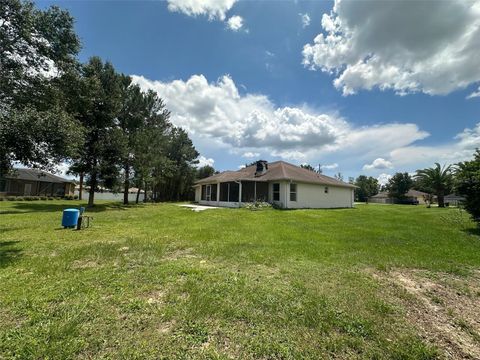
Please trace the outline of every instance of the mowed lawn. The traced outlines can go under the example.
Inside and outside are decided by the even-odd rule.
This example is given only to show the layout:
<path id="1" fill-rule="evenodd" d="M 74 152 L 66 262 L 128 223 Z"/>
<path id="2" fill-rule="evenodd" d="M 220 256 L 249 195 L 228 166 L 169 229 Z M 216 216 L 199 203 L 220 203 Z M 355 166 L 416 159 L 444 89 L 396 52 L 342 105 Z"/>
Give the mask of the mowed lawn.
<path id="1" fill-rule="evenodd" d="M 480 303 L 480 236 L 474 225 L 457 209 L 426 208 L 421 206 L 359 205 L 354 209 L 324 210 L 272 210 L 220 209 L 197 212 L 171 204 L 150 204 L 126 207 L 102 202 L 89 214 L 94 217 L 93 226 L 83 231 L 65 230 L 60 227 L 62 209 L 80 205 L 77 201 L 0 202 L 0 359 L 150 359 L 226 358 L 239 359 L 357 358 L 378 359 L 422 359 L 475 357 L 479 352 L 480 339 L 476 304 Z"/>

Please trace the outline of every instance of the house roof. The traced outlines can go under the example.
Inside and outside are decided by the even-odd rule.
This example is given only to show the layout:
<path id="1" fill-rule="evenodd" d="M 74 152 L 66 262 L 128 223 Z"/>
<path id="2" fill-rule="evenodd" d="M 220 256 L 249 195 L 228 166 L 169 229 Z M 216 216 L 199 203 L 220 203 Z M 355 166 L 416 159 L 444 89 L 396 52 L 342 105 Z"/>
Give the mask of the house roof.
<path id="1" fill-rule="evenodd" d="M 412 189 L 410 189 L 405 195 L 405 196 L 410 197 L 419 197 L 430 194 L 423 192 Z M 379 193 L 371 197 L 372 198 L 388 198 L 389 196 L 388 192 L 379 192 Z"/>
<path id="2" fill-rule="evenodd" d="M 10 179 L 16 179 L 28 181 L 37 181 L 55 183 L 73 183 L 73 180 L 66 179 L 56 175 L 40 170 L 36 169 L 20 168 L 15 168 L 13 172 L 4 177 Z"/>
<path id="3" fill-rule="evenodd" d="M 210 183 L 240 181 L 255 181 L 262 182 L 288 180 L 299 182 L 345 187 L 354 188 L 355 186 L 333 178 L 305 169 L 283 161 L 275 161 L 277 162 L 268 163 L 268 169 L 263 175 L 255 176 L 256 168 L 255 164 L 236 171 L 227 171 L 196 181 L 197 185 Z"/>

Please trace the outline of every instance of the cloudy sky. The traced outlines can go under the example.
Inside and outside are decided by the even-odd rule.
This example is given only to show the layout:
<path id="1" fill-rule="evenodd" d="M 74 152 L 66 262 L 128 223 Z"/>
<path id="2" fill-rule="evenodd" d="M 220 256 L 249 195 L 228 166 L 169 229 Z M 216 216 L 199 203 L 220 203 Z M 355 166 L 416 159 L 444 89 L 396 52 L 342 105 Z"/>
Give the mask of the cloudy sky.
<path id="1" fill-rule="evenodd" d="M 131 75 L 142 88 L 156 90 L 172 112 L 172 122 L 188 131 L 201 155 L 201 164 L 209 163 L 219 170 L 236 169 L 243 164 L 260 158 L 272 161 L 281 159 L 295 163 L 321 164 L 325 174 L 342 173 L 345 177 L 365 174 L 385 179 L 396 171 L 413 171 L 436 162 L 449 163 L 470 158 L 475 147 L 480 147 L 480 1 L 368 1 L 339 0 L 330 2 L 298 1 L 170 0 L 164 2 L 94 1 L 63 2 L 59 1 L 39 1 L 41 7 L 55 4 L 68 9 L 76 19 L 76 28 L 83 44 L 81 60 L 97 55 L 114 63 L 118 70 Z"/>

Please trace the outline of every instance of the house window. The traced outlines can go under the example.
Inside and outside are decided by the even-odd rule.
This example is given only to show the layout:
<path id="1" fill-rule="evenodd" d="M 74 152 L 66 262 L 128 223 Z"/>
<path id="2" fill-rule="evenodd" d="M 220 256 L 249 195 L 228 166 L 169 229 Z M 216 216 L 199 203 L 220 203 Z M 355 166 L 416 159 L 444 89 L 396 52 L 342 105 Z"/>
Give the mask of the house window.
<path id="1" fill-rule="evenodd" d="M 329 189 L 327 185 L 324 190 L 324 191 L 327 195 L 329 193 Z"/>
<path id="2" fill-rule="evenodd" d="M 201 192 L 201 200 L 206 200 L 206 185 L 202 185 Z"/>
<path id="3" fill-rule="evenodd" d="M 297 201 L 297 184 L 292 184 L 294 183 L 290 184 L 290 201 Z"/>
<path id="4" fill-rule="evenodd" d="M 273 186 L 273 201 L 280 201 L 280 184 L 278 183 L 274 183 Z"/>

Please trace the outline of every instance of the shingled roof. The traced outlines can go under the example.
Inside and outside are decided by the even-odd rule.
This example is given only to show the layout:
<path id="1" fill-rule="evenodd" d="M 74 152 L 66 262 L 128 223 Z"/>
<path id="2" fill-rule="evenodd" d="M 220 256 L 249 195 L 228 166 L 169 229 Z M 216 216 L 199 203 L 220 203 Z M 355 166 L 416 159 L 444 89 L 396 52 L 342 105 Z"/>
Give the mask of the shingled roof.
<path id="1" fill-rule="evenodd" d="M 35 169 L 20 168 L 16 168 L 8 175 L 4 177 L 10 179 L 15 179 L 29 181 L 37 181 L 55 183 L 70 183 L 74 181 L 72 180 L 66 179 L 50 173 L 41 170 Z"/>
<path id="2" fill-rule="evenodd" d="M 236 171 L 226 171 L 200 180 L 196 182 L 197 185 L 221 182 L 244 181 L 256 181 L 260 182 L 279 181 L 284 180 L 304 183 L 308 183 L 335 186 L 354 188 L 355 186 L 333 178 L 294 165 L 283 161 L 275 161 L 277 162 L 268 163 L 268 170 L 262 175 L 256 177 L 256 166 L 255 164 Z"/>

